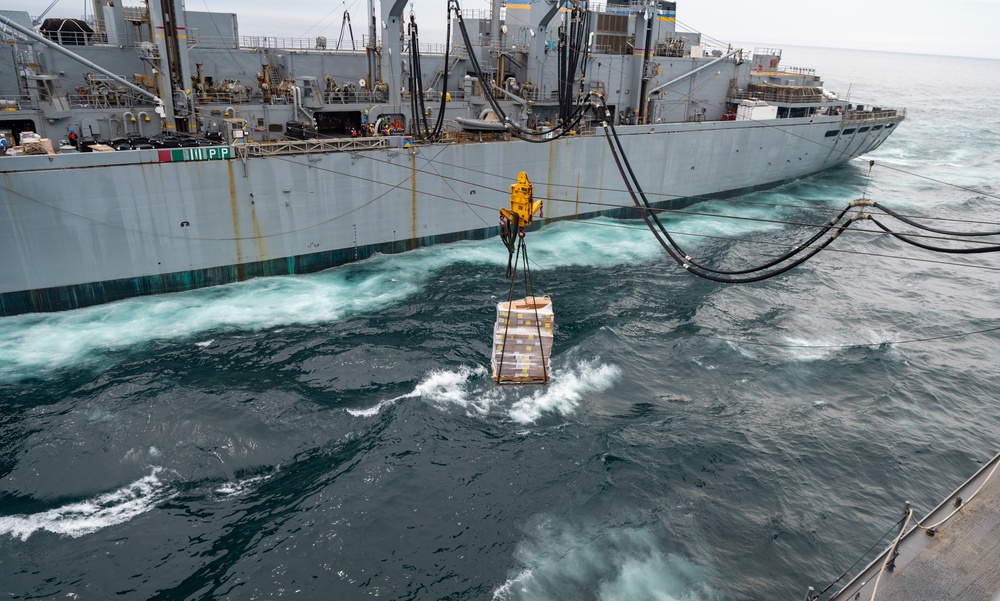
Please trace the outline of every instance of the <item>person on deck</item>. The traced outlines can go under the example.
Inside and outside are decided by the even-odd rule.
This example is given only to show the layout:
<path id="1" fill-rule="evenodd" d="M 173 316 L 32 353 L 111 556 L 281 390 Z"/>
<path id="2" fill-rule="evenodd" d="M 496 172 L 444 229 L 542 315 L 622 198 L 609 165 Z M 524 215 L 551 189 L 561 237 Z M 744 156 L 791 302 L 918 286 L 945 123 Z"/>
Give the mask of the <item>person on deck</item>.
<path id="1" fill-rule="evenodd" d="M 0 133 L 0 156 L 5 156 L 7 152 L 8 146 L 8 142 L 4 134 Z"/>

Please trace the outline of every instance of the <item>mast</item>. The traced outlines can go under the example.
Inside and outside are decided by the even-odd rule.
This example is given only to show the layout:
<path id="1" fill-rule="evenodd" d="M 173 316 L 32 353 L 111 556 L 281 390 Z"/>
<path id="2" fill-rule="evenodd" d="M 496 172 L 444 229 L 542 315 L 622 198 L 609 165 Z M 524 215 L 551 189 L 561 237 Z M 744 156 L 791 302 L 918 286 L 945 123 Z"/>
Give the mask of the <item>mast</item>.
<path id="1" fill-rule="evenodd" d="M 495 78 L 496 85 L 504 87 L 504 68 L 503 53 L 504 49 L 501 41 L 500 18 L 501 0 L 491 0 L 490 48 L 489 54 L 492 55 L 492 51 L 495 47 L 497 55 L 497 70 Z"/>
<path id="2" fill-rule="evenodd" d="M 656 0 L 649 0 L 644 12 L 646 20 L 646 29 L 643 58 L 637 123 L 642 124 L 646 122 L 648 110 L 648 89 L 650 77 L 649 61 L 651 53 L 653 22 L 657 14 L 656 9 Z"/>
<path id="3" fill-rule="evenodd" d="M 184 15 L 183 0 L 147 0 L 154 41 L 157 47 L 161 66 L 156 72 L 157 85 L 164 102 L 166 129 L 195 133 L 197 127 L 190 92 L 190 66 L 187 48 L 187 34 Z"/>
<path id="4" fill-rule="evenodd" d="M 402 42 L 403 32 L 403 21 L 402 16 L 407 0 L 381 0 L 381 10 L 386 29 L 383 38 L 383 52 L 381 57 L 383 81 L 388 85 L 388 103 L 395 106 L 402 102 L 402 95 L 400 89 L 403 81 L 402 76 L 403 46 Z"/>
<path id="5" fill-rule="evenodd" d="M 366 45 L 366 53 L 368 72 L 365 86 L 369 92 L 374 91 L 374 79 L 377 73 L 376 56 L 376 48 L 377 26 L 375 7 L 375 0 L 368 0 L 369 10 L 369 31 L 368 42 Z"/>
<path id="6" fill-rule="evenodd" d="M 545 49 L 548 26 L 555 15 L 559 13 L 561 0 L 543 0 L 532 5 L 531 20 L 535 21 L 536 11 L 540 15 L 538 19 L 538 29 L 537 33 L 529 28 L 529 34 L 531 38 L 531 56 L 536 68 L 535 81 L 541 86 L 546 77 L 545 62 Z M 540 86 L 539 91 L 543 91 Z"/>

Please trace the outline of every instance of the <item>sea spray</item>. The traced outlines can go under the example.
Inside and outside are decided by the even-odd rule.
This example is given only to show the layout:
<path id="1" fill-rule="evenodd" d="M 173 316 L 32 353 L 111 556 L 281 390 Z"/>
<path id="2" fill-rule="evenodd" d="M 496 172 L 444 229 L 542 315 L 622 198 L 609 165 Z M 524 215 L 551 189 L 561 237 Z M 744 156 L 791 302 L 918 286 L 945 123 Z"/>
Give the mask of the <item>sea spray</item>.
<path id="1" fill-rule="evenodd" d="M 374 417 L 388 407 L 402 400 L 419 398 L 445 410 L 454 407 L 462 408 L 470 415 L 487 416 L 494 407 L 508 402 L 507 417 L 517 423 L 527 425 L 535 422 L 545 414 L 556 414 L 564 417 L 573 413 L 586 393 L 604 390 L 614 385 L 620 374 L 619 368 L 594 361 L 582 361 L 565 368 L 555 367 L 549 386 L 497 387 L 489 381 L 486 368 L 462 366 L 454 370 L 432 370 L 411 392 L 384 400 L 369 408 L 345 410 L 355 417 Z"/>
<path id="2" fill-rule="evenodd" d="M 596 599 L 600 601 L 636 600 L 663 601 L 714 601 L 722 597 L 705 584 L 707 576 L 704 570 L 677 556 L 664 551 L 657 537 L 649 528 L 606 524 L 575 525 L 560 520 L 544 519 L 528 530 L 526 538 L 519 543 L 515 553 L 516 566 L 506 581 L 493 590 L 492 601 L 537 601 L 553 599 Z"/>

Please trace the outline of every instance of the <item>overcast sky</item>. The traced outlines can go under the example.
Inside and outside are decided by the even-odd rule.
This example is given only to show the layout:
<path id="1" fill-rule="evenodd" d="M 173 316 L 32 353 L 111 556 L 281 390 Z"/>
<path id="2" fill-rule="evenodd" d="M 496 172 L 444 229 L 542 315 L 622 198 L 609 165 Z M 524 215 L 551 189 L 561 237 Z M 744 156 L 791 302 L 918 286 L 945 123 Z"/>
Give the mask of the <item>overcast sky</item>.
<path id="1" fill-rule="evenodd" d="M 768 46 L 798 45 L 996 58 L 1000 58 L 1000 0 L 842 0 L 834 1 L 800 0 L 678 0 L 678 22 L 717 39 Z M 339 38 L 344 10 L 350 10 L 357 41 L 365 31 L 366 0 L 342 0 L 338 4 L 327 0 L 186 0 L 187 10 L 238 13 L 241 34 L 295 37 L 325 35 L 332 43 Z M 413 0 L 423 42 L 443 42 L 445 0 Z M 47 16 L 80 17 L 92 0 L 61 0 Z M 26 10 L 34 16 L 46 9 L 51 0 L 3 0 L 3 9 Z M 464 9 L 487 9 L 489 0 L 461 0 Z M 126 0 L 126 5 L 139 5 L 141 0 Z"/>

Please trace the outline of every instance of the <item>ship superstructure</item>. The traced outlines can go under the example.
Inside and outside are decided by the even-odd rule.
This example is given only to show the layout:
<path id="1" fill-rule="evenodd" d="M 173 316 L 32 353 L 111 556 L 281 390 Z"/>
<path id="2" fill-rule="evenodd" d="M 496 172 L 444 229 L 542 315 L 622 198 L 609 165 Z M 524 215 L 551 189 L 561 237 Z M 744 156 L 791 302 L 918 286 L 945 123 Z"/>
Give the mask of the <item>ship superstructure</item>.
<path id="1" fill-rule="evenodd" d="M 32 19 L 26 12 L 0 11 L 12 69 L 0 75 L 0 130 L 13 146 L 0 163 L 0 315 L 62 310 L 145 294 L 185 290 L 268 275 L 312 272 L 380 253 L 395 253 L 435 243 L 495 236 L 497 210 L 518 171 L 532 173 L 537 197 L 546 198 L 545 221 L 624 212 L 631 203 L 610 154 L 600 122 L 611 116 L 636 176 L 664 209 L 764 188 L 835 166 L 880 146 L 904 117 L 904 111 L 851 104 L 826 91 L 815 71 L 782 66 L 780 50 L 709 47 L 697 33 L 677 31 L 673 1 L 589 4 L 542 0 L 523 4 L 495 3 L 490 11 L 463 11 L 453 3 L 453 32 L 445 46 L 420 45 L 418 24 L 403 2 L 386 0 L 372 10 L 362 39 L 287 39 L 240 36 L 236 15 L 184 10 L 181 0 L 150 0 L 138 6 L 95 0 L 91 19 Z"/>

